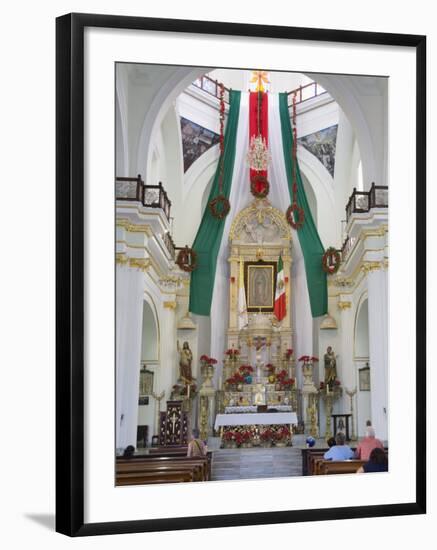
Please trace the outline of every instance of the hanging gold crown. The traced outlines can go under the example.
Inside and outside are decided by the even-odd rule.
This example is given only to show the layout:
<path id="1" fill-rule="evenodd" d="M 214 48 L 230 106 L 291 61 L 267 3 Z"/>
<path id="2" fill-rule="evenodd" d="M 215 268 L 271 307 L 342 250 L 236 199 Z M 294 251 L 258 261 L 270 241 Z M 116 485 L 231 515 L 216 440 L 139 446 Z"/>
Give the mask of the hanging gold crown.
<path id="1" fill-rule="evenodd" d="M 247 159 L 249 163 L 251 169 L 258 171 L 262 171 L 267 170 L 268 165 L 270 161 L 270 155 L 267 146 L 265 138 L 260 135 L 251 137 Z"/>

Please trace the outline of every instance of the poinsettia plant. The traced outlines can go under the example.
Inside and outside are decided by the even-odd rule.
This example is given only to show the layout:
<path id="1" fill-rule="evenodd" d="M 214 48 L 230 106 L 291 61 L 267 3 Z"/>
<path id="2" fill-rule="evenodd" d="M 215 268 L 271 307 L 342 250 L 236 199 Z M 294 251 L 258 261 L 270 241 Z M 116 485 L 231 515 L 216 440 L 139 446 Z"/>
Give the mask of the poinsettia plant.
<path id="1" fill-rule="evenodd" d="M 277 441 L 282 441 L 286 439 L 289 439 L 291 434 L 290 430 L 287 426 L 283 426 L 279 428 L 274 432 L 274 439 Z"/>
<path id="2" fill-rule="evenodd" d="M 306 355 L 302 355 L 298 360 L 300 361 L 307 362 L 317 362 L 319 361 L 318 357 Z"/>
<path id="3" fill-rule="evenodd" d="M 232 358 L 236 358 L 239 354 L 240 353 L 238 349 L 230 348 L 232 349 L 228 349 L 225 353 L 226 355 L 231 357 Z"/>
<path id="4" fill-rule="evenodd" d="M 270 363 L 265 366 L 266 369 L 269 373 L 273 373 L 275 369 L 274 365 Z"/>
<path id="5" fill-rule="evenodd" d="M 243 374 L 247 374 L 246 375 L 254 372 L 254 370 L 252 366 L 250 365 L 242 365 L 239 367 L 239 371 Z"/>
<path id="6" fill-rule="evenodd" d="M 286 350 L 285 355 L 287 359 L 291 359 L 289 358 L 291 357 L 293 353 L 293 349 L 290 348 Z"/>
<path id="7" fill-rule="evenodd" d="M 263 430 L 262 430 L 260 434 L 260 439 L 263 441 L 270 441 L 273 437 L 273 431 L 271 428 L 267 428 Z"/>

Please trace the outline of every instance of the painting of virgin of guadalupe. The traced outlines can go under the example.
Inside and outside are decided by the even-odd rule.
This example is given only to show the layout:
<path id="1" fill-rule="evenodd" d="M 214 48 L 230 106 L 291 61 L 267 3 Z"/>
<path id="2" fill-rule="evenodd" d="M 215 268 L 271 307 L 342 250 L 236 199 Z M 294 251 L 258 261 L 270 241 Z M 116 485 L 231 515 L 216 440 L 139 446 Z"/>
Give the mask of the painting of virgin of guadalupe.
<path id="1" fill-rule="evenodd" d="M 246 290 L 247 294 L 247 305 L 248 311 L 272 311 L 274 304 L 274 291 L 275 277 L 274 264 L 266 263 L 265 262 L 261 263 L 251 264 L 248 261 L 246 281 L 247 286 Z"/>

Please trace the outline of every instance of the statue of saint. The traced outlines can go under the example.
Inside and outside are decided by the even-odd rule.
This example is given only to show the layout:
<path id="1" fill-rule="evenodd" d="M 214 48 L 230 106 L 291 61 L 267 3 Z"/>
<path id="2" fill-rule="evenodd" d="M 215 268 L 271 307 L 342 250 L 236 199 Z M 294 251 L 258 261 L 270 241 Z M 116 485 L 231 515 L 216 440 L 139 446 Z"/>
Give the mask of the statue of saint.
<path id="1" fill-rule="evenodd" d="M 334 352 L 331 346 L 328 346 L 327 351 L 324 356 L 325 378 L 325 385 L 329 386 L 329 389 L 332 390 L 334 386 L 335 381 L 337 377 L 336 366 L 336 357 Z"/>
<path id="2" fill-rule="evenodd" d="M 179 363 L 180 371 L 180 378 L 185 382 L 191 382 L 193 379 L 191 366 L 193 357 L 192 351 L 190 349 L 189 344 L 186 340 L 183 344 L 182 348 L 180 348 L 179 341 L 177 341 L 177 349 L 180 355 Z"/>

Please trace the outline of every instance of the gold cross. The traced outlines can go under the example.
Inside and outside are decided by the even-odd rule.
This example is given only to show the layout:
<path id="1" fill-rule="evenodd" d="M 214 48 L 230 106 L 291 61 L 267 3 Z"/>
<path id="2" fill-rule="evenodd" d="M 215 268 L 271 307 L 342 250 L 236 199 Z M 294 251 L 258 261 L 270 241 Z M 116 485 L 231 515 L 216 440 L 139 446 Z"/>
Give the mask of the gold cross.
<path id="1" fill-rule="evenodd" d="M 257 86 L 255 91 L 263 92 L 265 91 L 263 85 L 263 83 L 269 83 L 268 75 L 268 71 L 252 71 L 252 75 L 253 75 L 250 81 L 250 83 L 257 83 Z"/>

